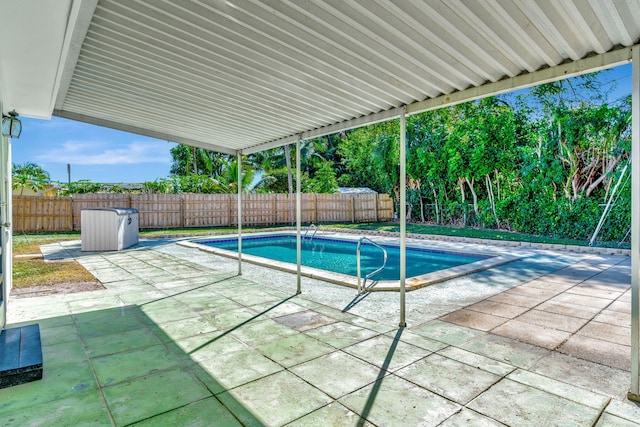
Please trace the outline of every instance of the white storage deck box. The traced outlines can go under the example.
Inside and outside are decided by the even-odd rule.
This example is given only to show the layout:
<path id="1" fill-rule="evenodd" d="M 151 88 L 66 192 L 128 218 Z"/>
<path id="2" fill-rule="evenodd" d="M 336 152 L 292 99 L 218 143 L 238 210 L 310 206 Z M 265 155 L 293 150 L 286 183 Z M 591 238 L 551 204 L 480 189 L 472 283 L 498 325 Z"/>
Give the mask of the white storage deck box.
<path id="1" fill-rule="evenodd" d="M 139 229 L 138 220 L 138 210 L 127 208 L 99 208 L 95 209 L 81 209 L 81 251 L 115 251 L 125 249 L 138 243 L 138 233 Z"/>

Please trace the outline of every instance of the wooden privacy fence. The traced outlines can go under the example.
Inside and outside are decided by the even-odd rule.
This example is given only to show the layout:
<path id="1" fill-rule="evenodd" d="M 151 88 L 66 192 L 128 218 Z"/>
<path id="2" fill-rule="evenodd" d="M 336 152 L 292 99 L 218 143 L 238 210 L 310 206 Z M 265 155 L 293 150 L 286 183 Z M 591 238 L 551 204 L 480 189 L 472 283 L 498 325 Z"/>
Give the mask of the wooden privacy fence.
<path id="1" fill-rule="evenodd" d="M 139 228 L 167 228 L 237 226 L 237 194 L 93 194 L 79 194 L 68 197 L 47 197 L 13 196 L 13 232 L 61 232 L 81 229 L 81 209 L 115 207 L 136 208 L 139 212 Z M 393 200 L 386 194 L 301 194 L 302 223 L 359 222 L 372 222 L 387 221 L 393 219 Z M 265 225 L 290 224 L 295 221 L 295 195 L 291 197 L 287 194 L 242 194 L 243 225 Z"/>

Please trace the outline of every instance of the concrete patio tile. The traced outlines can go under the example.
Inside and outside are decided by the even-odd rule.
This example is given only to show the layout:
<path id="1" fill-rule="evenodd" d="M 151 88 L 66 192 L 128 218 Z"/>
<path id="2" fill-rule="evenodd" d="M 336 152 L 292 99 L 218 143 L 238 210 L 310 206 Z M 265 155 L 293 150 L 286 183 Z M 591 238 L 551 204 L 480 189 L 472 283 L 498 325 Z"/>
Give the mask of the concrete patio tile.
<path id="1" fill-rule="evenodd" d="M 43 364 L 47 369 L 53 367 L 61 366 L 71 364 L 80 363 L 87 360 L 87 355 L 81 341 L 77 338 L 73 341 L 68 341 L 52 345 L 42 345 Z"/>
<path id="2" fill-rule="evenodd" d="M 523 314 L 515 319 L 524 322 L 568 332 L 575 332 L 587 323 L 587 319 L 540 310 L 534 309 Z"/>
<path id="3" fill-rule="evenodd" d="M 365 340 L 377 335 L 379 334 L 374 331 L 344 322 L 337 322 L 306 331 L 304 333 L 309 336 L 337 348 L 343 348 Z"/>
<path id="4" fill-rule="evenodd" d="M 511 293 L 503 292 L 493 296 L 488 299 L 488 300 L 501 303 L 514 305 L 519 306 L 526 308 L 532 308 L 540 304 L 549 298 L 543 297 L 534 297 Z"/>
<path id="5" fill-rule="evenodd" d="M 198 364 L 201 369 L 192 369 L 195 374 L 208 388 L 212 393 L 217 394 L 227 390 L 247 383 L 283 370 L 281 366 L 267 358 L 256 350 L 248 348 L 236 351 L 224 351 L 219 354 L 207 359 L 200 360 Z"/>
<path id="6" fill-rule="evenodd" d="M 214 397 L 210 397 L 153 417 L 135 424 L 136 427 L 176 426 L 203 427 L 210 427 L 214 421 L 216 426 L 233 427 L 240 427 L 243 425 Z"/>
<path id="7" fill-rule="evenodd" d="M 465 404 L 500 380 L 500 376 L 491 373 L 447 358 L 436 353 L 395 372 L 396 375 L 461 404 Z"/>
<path id="8" fill-rule="evenodd" d="M 301 312 L 309 310 L 308 308 L 300 305 L 295 302 L 290 301 L 286 301 L 275 305 L 271 302 L 261 304 L 257 304 L 250 307 L 248 307 L 257 314 L 259 313 L 263 318 L 274 318 L 284 316 Z"/>
<path id="9" fill-rule="evenodd" d="M 191 336 L 199 335 L 218 330 L 209 320 L 201 316 L 184 319 L 157 325 L 158 330 L 162 332 L 161 339 L 166 342 L 169 341 L 173 341 Z"/>
<path id="10" fill-rule="evenodd" d="M 516 368 L 511 365 L 499 362 L 493 359 L 455 347 L 451 346 L 437 352 L 438 354 L 448 358 L 485 371 L 492 373 L 499 376 L 505 376 Z"/>
<path id="11" fill-rule="evenodd" d="M 323 314 L 329 317 L 334 318 L 338 320 L 343 322 L 347 322 L 353 319 L 355 315 L 321 304 L 314 307 L 309 307 L 315 311 L 319 313 Z"/>
<path id="12" fill-rule="evenodd" d="M 227 296 L 232 300 L 247 307 L 266 303 L 271 301 L 274 305 L 282 300 L 282 298 L 266 292 L 253 290 L 250 292 L 238 292 L 238 294 Z"/>
<path id="13" fill-rule="evenodd" d="M 440 316 L 439 320 L 467 327 L 484 331 L 490 330 L 507 321 L 508 319 L 506 318 L 470 310 L 462 309 L 441 317 Z"/>
<path id="14" fill-rule="evenodd" d="M 629 303 L 631 300 L 631 290 L 628 290 L 624 292 L 616 301 L 623 301 Z"/>
<path id="15" fill-rule="evenodd" d="M 629 388 L 629 372 L 559 353 L 554 352 L 540 360 L 530 371 L 536 373 L 552 378 L 569 381 L 573 385 L 592 392 L 596 392 L 602 394 L 615 398 L 625 398 Z"/>
<path id="16" fill-rule="evenodd" d="M 175 310 L 177 303 L 175 296 L 171 295 L 167 295 L 160 298 L 149 301 L 138 305 L 139 310 L 144 313 L 148 313 L 152 311 L 167 309 L 173 309 Z"/>
<path id="17" fill-rule="evenodd" d="M 77 341 L 79 337 L 76 327 L 72 324 L 63 325 L 55 327 L 45 328 L 42 327 L 41 322 L 36 322 L 40 325 L 41 333 L 41 341 L 43 346 L 49 345 L 60 344 L 58 343 Z M 37 323 L 35 322 L 29 322 L 32 323 Z"/>
<path id="18" fill-rule="evenodd" d="M 169 351 L 163 344 L 154 346 L 100 357 L 91 360 L 100 385 L 104 386 L 135 378 L 144 376 L 154 372 L 166 370 L 181 365 L 184 360 L 174 353 Z"/>
<path id="19" fill-rule="evenodd" d="M 547 290 L 554 291 L 558 293 L 563 292 L 576 285 L 573 283 L 565 283 L 549 281 L 544 279 L 546 276 L 541 277 L 543 278 L 533 280 L 519 286 L 519 288 L 531 288 Z"/>
<path id="20" fill-rule="evenodd" d="M 624 400 L 612 399 L 609 404 L 605 409 L 605 414 L 609 414 L 634 423 L 640 424 L 640 403 L 635 402 L 625 399 Z"/>
<path id="21" fill-rule="evenodd" d="M 193 318 L 197 318 L 199 314 L 186 308 L 174 303 L 172 307 L 161 308 L 148 310 L 144 312 L 144 323 L 148 325 L 159 325 L 176 321 Z"/>
<path id="22" fill-rule="evenodd" d="M 333 398 L 337 399 L 345 395 L 353 392 L 373 382 L 387 374 L 386 372 L 377 367 L 349 354 L 339 351 L 334 352 L 291 368 L 289 371 L 295 374 Z M 336 369 L 326 369 L 331 366 L 338 368 Z M 349 375 L 344 374 L 349 371 Z"/>
<path id="23" fill-rule="evenodd" d="M 628 420 L 606 413 L 604 413 L 599 419 L 595 427 L 636 427 L 640 425 L 640 423 L 634 421 Z"/>
<path id="24" fill-rule="evenodd" d="M 94 375 L 87 361 L 79 363 L 48 367 L 44 366 L 42 380 L 0 389 L 0 413 L 31 407 L 44 403 L 58 400 L 64 398 L 74 396 L 88 390 L 93 390 L 97 388 Z"/>
<path id="25" fill-rule="evenodd" d="M 442 349 L 448 346 L 448 344 L 413 333 L 403 328 L 401 335 L 399 337 L 400 341 L 416 346 L 429 351 L 434 352 Z M 384 334 L 387 336 L 394 339 L 398 336 L 398 331 L 391 331 Z"/>
<path id="26" fill-rule="evenodd" d="M 50 302 L 44 302 L 37 298 L 39 303 L 44 305 L 29 305 L 22 302 L 23 300 L 27 300 L 27 298 L 23 299 L 12 299 L 11 304 L 7 304 L 7 317 L 13 320 L 13 322 L 17 322 L 46 320 L 50 318 L 64 317 L 70 314 L 71 310 L 65 301 L 55 300 L 50 300 Z"/>
<path id="27" fill-rule="evenodd" d="M 242 342 L 246 343 L 253 346 L 257 346 L 290 336 L 298 335 L 298 332 L 294 329 L 283 325 L 272 319 L 257 319 L 232 330 L 229 334 L 231 336 Z"/>
<path id="28" fill-rule="evenodd" d="M 236 309 L 242 308 L 242 305 L 227 298 L 213 293 L 208 294 L 197 291 L 187 291 L 175 297 L 175 300 L 180 302 L 193 311 L 201 314 L 221 312 Z"/>
<path id="29" fill-rule="evenodd" d="M 508 338 L 491 334 L 487 334 L 471 340 L 460 347 L 465 350 L 485 356 L 501 362 L 526 369 L 532 366 L 543 357 L 550 353 L 549 351 L 540 347 L 521 342 Z"/>
<path id="30" fill-rule="evenodd" d="M 118 298 L 124 303 L 128 305 L 133 304 L 139 305 L 167 297 L 166 293 L 156 290 L 137 291 L 133 290 L 134 291 L 122 292 L 118 292 Z"/>
<path id="31" fill-rule="evenodd" d="M 521 286 L 517 286 L 504 292 L 507 294 L 520 295 L 530 297 L 537 300 L 542 299 L 544 300 L 549 299 L 557 295 L 562 292 L 554 289 L 550 289 L 536 288 Z"/>
<path id="32" fill-rule="evenodd" d="M 178 369 L 156 373 L 130 381 L 103 388 L 104 395 L 115 422 L 119 426 L 131 424 L 203 399 L 211 396 L 210 392 L 188 372 Z"/>
<path id="33" fill-rule="evenodd" d="M 95 357 L 113 354 L 134 349 L 148 347 L 161 344 L 160 340 L 149 328 L 143 327 L 142 328 L 134 329 L 127 331 L 85 339 L 86 353 L 91 357 Z"/>
<path id="34" fill-rule="evenodd" d="M 381 335 L 344 348 L 343 351 L 355 356 L 386 371 L 393 372 L 432 353 L 431 351 L 409 344 L 405 342 L 385 335 Z"/>
<path id="35" fill-rule="evenodd" d="M 398 325 L 392 326 L 374 321 L 355 315 L 348 318 L 343 318 L 342 321 L 357 326 L 384 334 L 389 333 L 395 334 L 395 330 L 396 332 L 398 328 Z"/>
<path id="36" fill-rule="evenodd" d="M 579 335 L 583 335 L 605 341 L 609 341 L 615 343 L 623 345 L 630 345 L 631 341 L 631 328 L 629 327 L 617 326 L 609 324 L 592 321 L 583 327 L 578 333 Z"/>
<path id="37" fill-rule="evenodd" d="M 103 284 L 106 288 L 112 291 L 122 292 L 139 291 L 143 292 L 146 291 L 158 291 L 158 289 L 150 285 L 135 277 L 132 277 L 125 280 Z"/>
<path id="38" fill-rule="evenodd" d="M 549 301 L 556 302 L 567 303 L 576 305 L 589 307 L 593 309 L 603 309 L 612 303 L 610 299 L 594 297 L 576 294 L 564 293 L 557 296 Z"/>
<path id="39" fill-rule="evenodd" d="M 538 427 L 543 426 L 565 426 L 570 425 L 581 426 L 594 425 L 600 413 L 597 409 L 585 406 L 541 390 L 506 379 L 504 379 L 469 403 L 468 407 L 505 424 L 510 425 Z"/>
<path id="40" fill-rule="evenodd" d="M 392 374 L 368 386 L 340 399 L 339 402 L 355 412 L 360 414 L 367 420 L 376 425 L 395 425 L 400 426 L 437 425 L 460 410 L 461 406 Z"/>
<path id="41" fill-rule="evenodd" d="M 609 397 L 599 394 L 593 393 L 583 389 L 558 380 L 519 369 L 508 375 L 507 379 L 556 395 L 583 405 L 588 406 L 597 410 L 602 411 L 609 401 Z"/>
<path id="42" fill-rule="evenodd" d="M 617 326 L 626 327 L 628 328 L 631 327 L 631 317 L 629 314 L 611 310 L 606 309 L 599 313 L 593 320 L 596 322 L 604 323 Z"/>
<path id="43" fill-rule="evenodd" d="M 471 310 L 502 317 L 509 318 L 513 318 L 523 313 L 528 310 L 528 308 L 514 305 L 506 304 L 489 300 L 485 300 L 467 307 L 465 308 Z"/>
<path id="44" fill-rule="evenodd" d="M 258 350 L 267 357 L 285 367 L 290 367 L 316 358 L 335 351 L 334 347 L 302 333 L 297 334 L 278 339 L 261 345 L 254 345 Z"/>
<path id="45" fill-rule="evenodd" d="M 112 422 L 100 393 L 96 391 L 87 391 L 73 396 L 29 407 L 28 411 L 23 409 L 7 412 L 2 411 L 2 425 L 6 427 L 45 426 L 78 426 L 82 425 L 93 426 L 111 426 Z"/>
<path id="46" fill-rule="evenodd" d="M 568 293 L 576 294 L 600 298 L 606 299 L 613 300 L 617 298 L 622 295 L 624 289 L 606 287 L 604 286 L 597 286 L 586 284 L 587 282 L 574 287 L 566 291 Z"/>
<path id="47" fill-rule="evenodd" d="M 300 331 L 304 331 L 337 322 L 337 320 L 311 310 L 306 310 L 274 318 L 275 321 L 290 328 Z"/>
<path id="48" fill-rule="evenodd" d="M 117 292 L 111 289 L 105 289 L 100 289 L 88 291 L 80 292 L 76 292 L 65 294 L 59 294 L 59 297 L 63 299 L 68 302 L 89 299 L 93 299 L 97 297 L 103 297 L 108 295 L 112 295 L 117 296 Z"/>
<path id="49" fill-rule="evenodd" d="M 555 301 L 551 300 L 543 303 L 535 308 L 538 310 L 545 311 L 547 312 L 590 320 L 601 311 L 601 308 L 597 308 L 578 305 L 570 303 Z"/>
<path id="50" fill-rule="evenodd" d="M 630 346 L 626 346 L 581 335 L 576 334 L 567 340 L 558 350 L 562 353 L 615 368 L 630 371 Z"/>
<path id="51" fill-rule="evenodd" d="M 228 310 L 221 312 L 209 312 L 202 314 L 209 322 L 212 325 L 218 329 L 223 330 L 227 330 L 241 326 L 254 319 L 260 318 L 252 309 L 244 307 L 242 308 Z"/>
<path id="52" fill-rule="evenodd" d="M 443 427 L 467 427 L 471 426 L 478 427 L 493 427 L 504 426 L 504 424 L 480 414 L 467 408 L 463 408 L 461 411 L 453 415 L 441 424 L 438 426 Z"/>
<path id="53" fill-rule="evenodd" d="M 158 282 L 154 282 L 152 286 L 158 289 L 163 290 L 168 290 L 170 291 L 176 288 L 190 287 L 194 287 L 193 283 L 186 279 L 175 279 L 171 280 Z"/>
<path id="54" fill-rule="evenodd" d="M 333 402 L 325 406 L 286 425 L 288 427 L 319 427 L 348 425 L 351 426 L 374 427 L 370 423 L 361 419 L 359 415 L 337 402 Z"/>
<path id="55" fill-rule="evenodd" d="M 571 333 L 521 321 L 520 317 L 509 321 L 497 327 L 490 332 L 506 337 L 515 339 L 519 341 L 552 350 L 556 348 L 572 335 Z"/>
<path id="56" fill-rule="evenodd" d="M 36 321 L 12 322 L 7 322 L 7 328 L 11 327 L 22 326 L 38 323 L 41 333 L 49 329 L 57 328 L 63 326 L 74 325 L 74 320 L 71 314 L 64 315 L 42 319 Z"/>
<path id="57" fill-rule="evenodd" d="M 211 287 L 216 293 L 228 298 L 232 298 L 238 296 L 241 291 L 244 294 L 252 293 L 258 289 L 258 285 L 243 278 L 238 278 L 238 276 L 235 276 L 224 280 Z"/>
<path id="58" fill-rule="evenodd" d="M 215 331 L 174 341 L 167 345 L 173 350 L 181 354 L 187 354 L 193 361 L 205 360 L 223 352 L 231 352 L 243 350 L 251 348 L 223 331 Z"/>
<path id="59" fill-rule="evenodd" d="M 485 333 L 478 330 L 456 325 L 446 322 L 435 320 L 411 328 L 409 332 L 452 345 L 458 346 L 474 338 L 484 335 Z"/>
<path id="60" fill-rule="evenodd" d="M 112 282 L 117 282 L 131 279 L 133 275 L 123 270 L 118 271 L 111 268 L 106 269 L 100 269 L 92 271 L 92 273 L 102 284 L 106 286 Z"/>
<path id="61" fill-rule="evenodd" d="M 622 300 L 617 300 L 613 302 L 606 308 L 609 310 L 615 311 L 628 314 L 631 314 L 631 306 L 630 302 Z"/>
<path id="62" fill-rule="evenodd" d="M 76 321 L 77 328 L 82 338 L 89 338 L 94 337 L 141 328 L 145 326 L 140 317 L 137 308 L 129 306 L 124 307 L 98 310 L 84 313 L 74 314 Z"/>
<path id="63" fill-rule="evenodd" d="M 220 394 L 217 398 L 246 426 L 262 426 L 266 425 L 273 426 L 286 424 L 318 409 L 331 402 L 331 398 L 291 373 L 286 371 L 282 371 Z"/>
<path id="64" fill-rule="evenodd" d="M 552 284 L 567 285 L 571 287 L 581 282 L 586 279 L 583 277 L 574 277 L 573 270 L 573 266 L 551 273 L 537 279 L 535 280 L 542 282 L 547 282 Z"/>
<path id="65" fill-rule="evenodd" d="M 117 296 L 108 294 L 104 296 L 87 299 L 72 301 L 68 302 L 70 309 L 72 313 L 81 313 L 89 311 L 93 311 L 103 309 L 108 309 L 121 306 L 121 300 Z"/>

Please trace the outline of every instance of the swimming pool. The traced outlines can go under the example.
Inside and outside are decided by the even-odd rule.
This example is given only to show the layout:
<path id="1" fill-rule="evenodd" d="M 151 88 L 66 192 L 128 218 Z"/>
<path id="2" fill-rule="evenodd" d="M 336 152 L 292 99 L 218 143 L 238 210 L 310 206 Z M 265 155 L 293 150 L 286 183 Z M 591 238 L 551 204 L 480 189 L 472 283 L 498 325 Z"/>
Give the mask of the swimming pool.
<path id="1" fill-rule="evenodd" d="M 511 261 L 517 258 L 503 255 L 431 249 L 423 247 L 408 246 L 406 253 L 406 289 L 411 290 L 452 278 L 482 270 Z M 320 279 L 352 287 L 357 287 L 356 250 L 358 239 L 350 236 L 317 236 L 312 239 L 303 239 L 301 256 L 302 274 L 306 276 Z M 296 234 L 278 233 L 276 234 L 244 235 L 242 241 L 242 256 L 244 261 L 286 271 L 296 272 Z M 371 277 L 367 285 L 374 285 L 371 290 L 397 290 L 399 286 L 399 246 L 376 241 L 387 250 L 388 256 L 386 267 L 379 273 Z M 237 258 L 237 236 L 227 236 L 218 238 L 185 242 L 181 244 L 219 255 Z M 383 251 L 375 246 L 365 241 L 361 245 L 361 271 L 362 277 L 380 267 L 383 261 Z"/>
<path id="2" fill-rule="evenodd" d="M 305 266 L 353 276 L 357 276 L 356 261 L 356 253 L 357 241 L 331 238 L 316 237 L 312 240 L 307 239 L 302 240 L 301 263 Z M 418 248 L 407 248 L 406 255 L 407 268 L 406 277 L 412 277 L 489 258 L 489 255 L 442 251 Z M 242 252 L 247 254 L 289 263 L 296 263 L 296 235 L 273 235 L 272 236 L 244 237 L 242 243 Z M 383 262 L 383 251 L 370 243 L 363 242 L 361 248 L 361 271 L 363 277 L 379 268 Z M 386 268 L 370 278 L 376 280 L 399 280 L 399 273 L 400 255 L 398 246 L 382 245 L 387 251 L 388 255 Z M 231 239 L 217 239 L 198 242 L 203 245 L 237 252 L 237 238 Z"/>

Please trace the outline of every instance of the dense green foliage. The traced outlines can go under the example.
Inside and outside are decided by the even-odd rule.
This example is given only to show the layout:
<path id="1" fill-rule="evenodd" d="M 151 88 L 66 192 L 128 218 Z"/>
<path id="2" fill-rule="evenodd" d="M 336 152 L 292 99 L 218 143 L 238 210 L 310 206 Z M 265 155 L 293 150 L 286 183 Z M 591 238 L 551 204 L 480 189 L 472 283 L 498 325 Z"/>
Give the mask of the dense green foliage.
<path id="1" fill-rule="evenodd" d="M 35 192 L 40 191 L 45 189 L 45 184 L 49 182 L 50 178 L 49 173 L 40 166 L 32 162 L 26 162 L 22 164 L 12 164 L 12 188 L 21 190 L 20 191 L 21 196 L 26 188 Z"/>
<path id="2" fill-rule="evenodd" d="M 618 179 L 629 159 L 630 135 L 630 100 L 625 99 L 613 105 L 602 102 L 600 88 L 590 75 L 583 78 L 540 86 L 523 98 L 505 99 L 494 97 L 408 117 L 407 123 L 407 181 L 408 217 L 415 221 L 502 229 L 557 237 L 585 239 L 591 235 Z M 348 175 L 338 177 L 338 181 L 356 185 L 367 185 L 378 191 L 398 195 L 398 121 L 349 131 L 340 147 Z M 599 237 L 605 240 L 621 240 L 628 231 L 630 222 L 630 191 L 627 171 L 615 199 L 615 205 Z"/>

